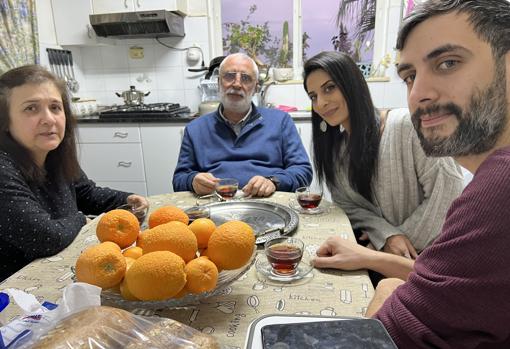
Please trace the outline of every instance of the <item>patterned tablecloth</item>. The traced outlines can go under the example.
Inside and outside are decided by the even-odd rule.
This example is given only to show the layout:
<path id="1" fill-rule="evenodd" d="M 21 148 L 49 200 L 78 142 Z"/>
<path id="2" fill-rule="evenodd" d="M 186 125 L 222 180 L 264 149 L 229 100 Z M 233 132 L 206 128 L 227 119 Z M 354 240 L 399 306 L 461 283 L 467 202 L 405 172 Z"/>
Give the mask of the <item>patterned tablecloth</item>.
<path id="1" fill-rule="evenodd" d="M 156 315 L 174 319 L 214 336 L 227 348 L 242 348 L 249 324 L 261 316 L 269 314 L 301 314 L 335 316 L 363 316 L 374 291 L 366 271 L 348 272 L 333 270 L 314 270 L 305 278 L 292 284 L 281 284 L 268 280 L 257 272 L 254 265 L 248 272 L 219 295 L 205 299 L 200 304 L 178 309 L 160 309 L 156 310 L 136 309 L 132 312 L 143 315 Z M 59 303 L 62 295 L 62 289 L 72 281 L 73 274 L 71 269 L 81 251 L 91 244 L 98 243 L 95 234 L 96 219 L 83 228 L 75 240 L 67 249 L 52 257 L 36 260 L 0 284 L 0 289 L 17 288 L 33 294 L 39 299 Z M 355 239 L 347 217 L 341 209 L 333 205 L 325 203 L 330 208 L 320 215 L 300 215 L 299 227 L 294 235 L 304 241 L 308 249 L 314 250 L 330 235 L 339 235 L 346 239 Z M 194 205 L 197 200 L 192 193 L 182 192 L 150 197 L 151 210 L 164 205 L 174 205 L 184 209 Z M 266 200 L 287 205 L 294 194 L 278 192 Z M 8 318 L 15 316 L 17 307 L 8 307 Z M 265 258 L 263 251 L 259 250 L 256 258 Z"/>

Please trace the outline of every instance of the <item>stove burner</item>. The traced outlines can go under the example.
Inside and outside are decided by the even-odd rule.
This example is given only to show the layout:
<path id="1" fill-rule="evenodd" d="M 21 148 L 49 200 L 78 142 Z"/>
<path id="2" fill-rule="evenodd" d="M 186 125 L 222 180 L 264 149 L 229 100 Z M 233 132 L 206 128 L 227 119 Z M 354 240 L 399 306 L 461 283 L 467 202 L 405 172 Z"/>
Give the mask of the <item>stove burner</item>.
<path id="1" fill-rule="evenodd" d="M 100 118 L 123 118 L 127 119 L 144 118 L 156 119 L 177 118 L 188 117 L 190 112 L 190 108 L 183 106 L 182 107 L 177 103 L 154 103 L 150 104 L 145 104 L 134 106 L 126 105 L 114 106 L 100 113 Z"/>

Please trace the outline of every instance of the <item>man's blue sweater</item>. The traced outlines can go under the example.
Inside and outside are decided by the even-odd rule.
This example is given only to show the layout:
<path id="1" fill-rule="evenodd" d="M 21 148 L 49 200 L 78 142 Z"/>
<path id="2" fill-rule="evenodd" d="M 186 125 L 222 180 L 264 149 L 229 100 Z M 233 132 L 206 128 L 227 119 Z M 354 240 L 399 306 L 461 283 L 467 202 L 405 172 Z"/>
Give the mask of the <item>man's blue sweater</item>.
<path id="1" fill-rule="evenodd" d="M 183 138 L 178 163 L 173 176 L 173 185 L 174 191 L 193 191 L 192 182 L 196 174 L 203 172 L 209 172 L 219 178 L 237 178 L 241 188 L 254 176 L 259 175 L 266 177 L 275 175 L 280 181 L 278 191 L 293 191 L 299 187 L 308 185 L 312 179 L 312 169 L 307 155 L 292 119 L 289 114 L 275 109 L 257 108 L 253 106 L 252 112 L 238 137 L 231 128 L 221 117 L 218 111 L 202 116 L 187 125 Z"/>

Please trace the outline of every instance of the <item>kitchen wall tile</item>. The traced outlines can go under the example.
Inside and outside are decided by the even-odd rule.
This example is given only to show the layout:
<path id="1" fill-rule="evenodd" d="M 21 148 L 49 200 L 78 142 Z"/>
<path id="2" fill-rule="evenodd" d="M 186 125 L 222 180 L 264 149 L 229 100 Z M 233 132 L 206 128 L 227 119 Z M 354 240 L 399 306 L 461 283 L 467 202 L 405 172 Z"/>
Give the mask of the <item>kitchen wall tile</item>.
<path id="1" fill-rule="evenodd" d="M 185 92 L 184 90 L 160 90 L 162 89 L 158 90 L 158 94 L 159 102 L 161 102 L 178 103 L 182 105 L 186 105 Z"/>
<path id="2" fill-rule="evenodd" d="M 120 46 L 104 46 L 100 48 L 102 60 L 103 60 L 103 67 L 108 70 L 109 68 L 114 69 L 128 68 L 128 46 L 118 45 Z"/>
<path id="3" fill-rule="evenodd" d="M 105 83 L 105 78 L 104 71 L 101 67 L 101 69 L 87 69 L 82 72 L 80 71 L 81 78 L 77 76 L 77 78 L 80 83 L 80 92 L 85 91 L 105 91 L 106 86 Z"/>
<path id="4" fill-rule="evenodd" d="M 135 69 L 130 69 L 129 71 L 130 85 L 134 85 L 139 90 L 146 92 L 151 92 L 151 95 L 157 89 L 156 76 L 155 70 L 152 68 L 137 68 Z"/>
<path id="5" fill-rule="evenodd" d="M 130 81 L 129 69 L 105 69 L 104 73 L 105 87 L 105 91 L 112 91 L 112 93 L 116 92 L 120 93 L 121 92 L 129 89 Z"/>
<path id="6" fill-rule="evenodd" d="M 171 49 L 164 46 L 158 43 L 156 43 L 154 47 L 154 65 L 156 68 L 167 67 L 178 67 L 182 66 L 183 58 L 185 51 L 180 51 Z M 166 44 L 167 43 L 166 38 L 160 40 Z M 168 45 L 172 46 L 171 44 Z"/>
<path id="7" fill-rule="evenodd" d="M 103 68 L 103 62 L 101 52 L 101 47 L 86 46 L 80 48 L 81 56 L 81 65 L 78 66 L 84 70 L 89 69 L 98 69 Z"/>
<path id="8" fill-rule="evenodd" d="M 201 102 L 201 94 L 199 90 L 197 89 L 186 89 L 185 92 L 185 101 L 184 105 L 188 106 L 192 112 L 196 112 L 198 111 L 198 107 Z"/>
<path id="9" fill-rule="evenodd" d="M 400 82 L 390 82 L 385 85 L 385 90 L 384 99 L 385 107 L 393 108 L 397 108 L 402 107 L 407 108 L 406 89 L 404 84 Z"/>
<path id="10" fill-rule="evenodd" d="M 375 107 L 379 108 L 383 108 L 385 107 L 384 96 L 385 87 L 385 83 L 378 82 L 374 82 L 372 83 L 368 83 L 368 86 L 370 91 L 371 97 Z"/>
<path id="11" fill-rule="evenodd" d="M 183 89 L 184 87 L 182 67 L 168 67 L 166 68 L 156 68 L 156 85 L 159 90 Z"/>

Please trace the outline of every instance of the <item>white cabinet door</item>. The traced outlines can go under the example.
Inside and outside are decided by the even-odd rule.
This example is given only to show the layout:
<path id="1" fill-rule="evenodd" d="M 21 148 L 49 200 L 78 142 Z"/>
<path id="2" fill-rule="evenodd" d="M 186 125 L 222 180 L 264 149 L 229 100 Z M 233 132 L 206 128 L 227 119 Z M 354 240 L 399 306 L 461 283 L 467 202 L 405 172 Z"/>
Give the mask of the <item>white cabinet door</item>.
<path id="1" fill-rule="evenodd" d="M 140 138 L 139 127 L 131 125 L 127 126 L 120 124 L 105 124 L 99 125 L 80 125 L 77 135 L 79 143 L 140 143 Z"/>
<path id="2" fill-rule="evenodd" d="M 106 187 L 117 190 L 133 193 L 144 196 L 147 196 L 147 191 L 146 187 L 145 182 L 119 182 L 117 181 L 113 182 L 102 181 L 96 182 L 97 186 Z"/>
<path id="3" fill-rule="evenodd" d="M 59 45 L 92 45 L 97 44 L 97 38 L 94 31 L 89 22 L 89 15 L 92 11 L 90 0 L 76 0 L 72 1 L 66 0 L 51 0 L 57 41 Z"/>
<path id="4" fill-rule="evenodd" d="M 310 120 L 300 121 L 302 120 L 298 121 L 295 121 L 295 124 L 302 142 L 311 161 L 312 147 L 312 127 L 311 122 Z"/>
<path id="5" fill-rule="evenodd" d="M 134 0 L 92 0 L 93 4 L 93 8 L 94 14 L 112 13 L 123 12 L 127 12 L 134 11 Z"/>
<path id="6" fill-rule="evenodd" d="M 105 181 L 139 181 L 144 182 L 145 178 L 142 155 L 142 151 L 140 143 L 113 144 L 101 143 L 94 144 L 92 143 L 84 143 L 79 145 L 80 151 L 80 164 L 87 175 L 96 182 Z"/>
<path id="7" fill-rule="evenodd" d="M 141 135 L 148 195 L 155 195 L 173 192 L 172 183 L 173 174 L 176 167 L 185 126 L 185 124 L 174 124 L 170 125 L 166 124 L 142 124 L 140 128 Z"/>

